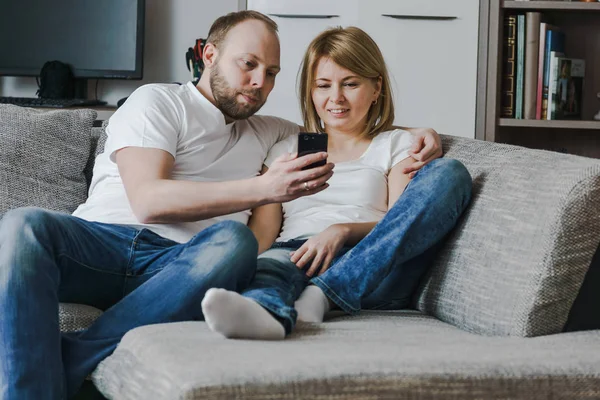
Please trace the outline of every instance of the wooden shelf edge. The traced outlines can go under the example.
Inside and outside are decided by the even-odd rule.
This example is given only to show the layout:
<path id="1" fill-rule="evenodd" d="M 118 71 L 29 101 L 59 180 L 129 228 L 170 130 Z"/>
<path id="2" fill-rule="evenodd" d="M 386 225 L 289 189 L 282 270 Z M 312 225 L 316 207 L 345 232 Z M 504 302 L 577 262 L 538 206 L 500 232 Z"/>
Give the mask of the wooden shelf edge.
<path id="1" fill-rule="evenodd" d="M 549 120 L 551 121 L 543 120 L 531 120 L 507 118 L 501 118 L 499 121 L 499 126 L 512 127 L 549 128 L 547 129 L 581 129 L 600 130 L 600 121 L 590 120 Z"/>
<path id="2" fill-rule="evenodd" d="M 596 11 L 600 12 L 600 3 L 579 2 L 573 1 L 574 2 L 556 1 L 507 1 L 509 0 L 503 2 L 503 9 L 519 9 L 542 10 L 562 10 L 585 11 Z"/>

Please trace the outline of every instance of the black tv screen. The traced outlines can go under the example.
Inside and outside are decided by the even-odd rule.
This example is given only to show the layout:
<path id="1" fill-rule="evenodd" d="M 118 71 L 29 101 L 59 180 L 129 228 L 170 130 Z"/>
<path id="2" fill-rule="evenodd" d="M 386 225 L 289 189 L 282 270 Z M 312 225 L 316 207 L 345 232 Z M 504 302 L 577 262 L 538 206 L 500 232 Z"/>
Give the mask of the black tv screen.
<path id="1" fill-rule="evenodd" d="M 145 0 L 0 0 L 0 75 L 21 76 L 38 76 L 45 62 L 56 60 L 70 64 L 76 78 L 97 78 L 142 79 L 142 70 Z"/>

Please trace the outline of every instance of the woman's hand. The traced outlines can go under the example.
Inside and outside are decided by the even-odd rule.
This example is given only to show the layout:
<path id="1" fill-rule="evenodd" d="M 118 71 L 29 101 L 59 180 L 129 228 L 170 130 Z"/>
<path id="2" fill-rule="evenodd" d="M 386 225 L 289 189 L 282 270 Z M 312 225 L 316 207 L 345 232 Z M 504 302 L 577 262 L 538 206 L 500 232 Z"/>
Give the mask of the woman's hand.
<path id="1" fill-rule="evenodd" d="M 441 139 L 435 130 L 428 128 L 412 128 L 407 130 L 417 138 L 409 154 L 411 156 L 417 161 L 404 169 L 403 174 L 409 174 L 409 178 L 413 178 L 418 170 L 431 161 L 442 156 L 442 148 Z"/>
<path id="2" fill-rule="evenodd" d="M 310 267 L 305 274 L 311 278 L 317 271 L 319 276 L 324 273 L 330 266 L 335 257 L 344 245 L 349 234 L 349 229 L 341 225 L 332 225 L 319 234 L 308 239 L 299 249 L 291 253 L 291 261 L 296 264 L 300 270 L 310 263 Z"/>

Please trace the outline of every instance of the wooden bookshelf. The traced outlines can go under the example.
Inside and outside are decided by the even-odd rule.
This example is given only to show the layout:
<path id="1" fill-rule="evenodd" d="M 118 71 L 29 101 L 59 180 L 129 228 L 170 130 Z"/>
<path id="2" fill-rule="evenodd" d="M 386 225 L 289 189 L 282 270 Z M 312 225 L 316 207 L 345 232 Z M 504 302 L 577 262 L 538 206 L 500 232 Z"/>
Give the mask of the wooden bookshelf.
<path id="1" fill-rule="evenodd" d="M 596 121 L 592 118 L 600 109 L 600 103 L 596 96 L 600 89 L 600 2 L 595 3 L 571 1 L 524 1 L 480 0 L 480 40 L 479 51 L 476 132 L 476 138 L 483 140 L 521 145 L 533 148 L 552 150 L 600 158 L 600 121 Z M 503 21 L 505 13 L 515 11 L 536 11 L 542 13 L 544 20 L 558 26 L 565 32 L 566 40 L 565 46 L 567 57 L 585 59 L 586 65 L 582 103 L 582 120 L 541 120 L 501 118 L 500 109 L 503 54 Z"/>
<path id="2" fill-rule="evenodd" d="M 520 127 L 525 128 L 529 127 L 534 128 L 563 129 L 577 129 L 600 130 L 600 121 L 572 120 L 538 120 L 526 119 L 500 118 L 498 124 L 499 126 L 510 127 Z M 598 140 L 600 146 L 600 131 Z"/>
<path id="3" fill-rule="evenodd" d="M 596 11 L 600 12 L 600 3 L 595 3 L 572 1 L 574 2 L 560 1 L 504 1 L 503 9 L 514 9 L 532 11 L 557 10 L 570 11 Z"/>

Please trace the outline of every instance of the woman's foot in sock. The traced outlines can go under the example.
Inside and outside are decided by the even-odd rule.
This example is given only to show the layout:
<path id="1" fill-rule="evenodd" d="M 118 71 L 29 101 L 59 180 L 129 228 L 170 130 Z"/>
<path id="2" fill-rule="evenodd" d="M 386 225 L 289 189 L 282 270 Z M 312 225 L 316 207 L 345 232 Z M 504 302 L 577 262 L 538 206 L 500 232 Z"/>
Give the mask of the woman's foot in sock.
<path id="1" fill-rule="evenodd" d="M 285 330 L 282 324 L 278 321 L 265 309 L 256 302 L 237 293 L 223 289 L 212 288 L 208 290 L 201 304 L 205 320 L 212 331 L 219 333 L 228 338 L 267 340 L 282 340 L 285 336 Z"/>
<path id="2" fill-rule="evenodd" d="M 327 297 L 319 287 L 314 285 L 310 285 L 304 289 L 297 301 L 295 303 L 295 308 L 298 314 L 297 320 L 312 323 L 322 323 L 325 313 L 329 311 L 331 307 L 329 299 Z"/>

